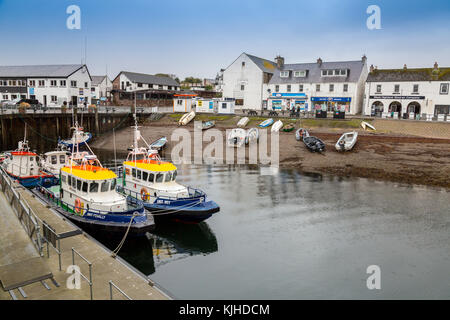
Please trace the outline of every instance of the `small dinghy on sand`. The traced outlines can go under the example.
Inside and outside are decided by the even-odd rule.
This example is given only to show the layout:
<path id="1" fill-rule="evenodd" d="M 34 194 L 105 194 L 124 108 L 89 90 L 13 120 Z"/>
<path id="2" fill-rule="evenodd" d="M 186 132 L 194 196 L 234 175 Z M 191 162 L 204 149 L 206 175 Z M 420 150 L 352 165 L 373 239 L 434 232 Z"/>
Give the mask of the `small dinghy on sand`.
<path id="1" fill-rule="evenodd" d="M 262 128 L 266 128 L 268 127 L 274 123 L 274 120 L 272 119 L 268 119 L 264 121 L 258 126 Z"/>
<path id="2" fill-rule="evenodd" d="M 249 144 L 251 142 L 256 141 L 256 143 L 259 139 L 259 130 L 256 128 L 252 128 L 247 131 L 247 135 L 245 139 L 245 144 Z"/>
<path id="3" fill-rule="evenodd" d="M 202 122 L 198 127 L 198 129 L 205 130 L 209 129 L 215 126 L 215 121 L 205 121 L 207 122 Z"/>
<path id="4" fill-rule="evenodd" d="M 293 124 L 288 124 L 284 126 L 283 129 L 284 132 L 292 132 L 294 129 L 295 128 Z"/>
<path id="5" fill-rule="evenodd" d="M 361 122 L 361 127 L 365 130 L 372 129 L 370 130 L 376 131 L 376 128 L 370 124 L 364 121 Z"/>
<path id="6" fill-rule="evenodd" d="M 309 133 L 306 129 L 302 128 L 299 128 L 296 132 L 296 140 L 299 141 L 303 141 L 304 137 L 309 137 Z"/>
<path id="7" fill-rule="evenodd" d="M 243 146 L 246 140 L 247 135 L 246 130 L 240 128 L 236 128 L 232 130 L 228 136 L 227 141 L 227 145 L 230 147 L 239 147 Z"/>
<path id="8" fill-rule="evenodd" d="M 319 138 L 312 136 L 306 136 L 308 137 L 304 137 L 303 141 L 307 148 L 312 152 L 323 152 L 325 149 L 325 145 Z"/>
<path id="9" fill-rule="evenodd" d="M 340 138 L 336 144 L 335 146 L 337 151 L 348 151 L 352 150 L 356 143 L 357 142 L 358 134 L 357 132 L 351 132 L 347 133 L 344 133 Z"/>
<path id="10" fill-rule="evenodd" d="M 191 113 L 187 113 L 182 116 L 179 121 L 179 125 L 186 125 L 195 118 L 195 114 L 196 115 L 194 111 L 189 112 Z"/>
<path id="11" fill-rule="evenodd" d="M 248 124 L 249 120 L 249 118 L 248 117 L 244 117 L 242 118 L 238 121 L 237 126 L 239 128 L 243 128 Z"/>
<path id="12" fill-rule="evenodd" d="M 283 122 L 280 120 L 278 120 L 278 121 L 274 123 L 271 129 L 271 132 L 279 132 L 279 131 L 283 126 Z"/>

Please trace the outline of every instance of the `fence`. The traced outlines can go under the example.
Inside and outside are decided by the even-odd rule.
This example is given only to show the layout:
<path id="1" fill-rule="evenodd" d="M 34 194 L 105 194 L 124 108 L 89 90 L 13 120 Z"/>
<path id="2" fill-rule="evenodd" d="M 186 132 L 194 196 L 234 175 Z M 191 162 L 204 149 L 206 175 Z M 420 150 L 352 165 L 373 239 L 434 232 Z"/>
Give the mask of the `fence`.
<path id="1" fill-rule="evenodd" d="M 113 287 L 119 292 L 126 298 L 129 300 L 133 300 L 131 298 L 118 287 L 110 280 L 109 282 L 110 290 L 110 300 L 113 300 Z"/>
<path id="2" fill-rule="evenodd" d="M 75 265 L 75 254 L 76 254 L 88 264 L 89 268 L 89 279 L 84 275 L 81 272 L 81 270 L 79 273 L 81 277 L 87 281 L 90 287 L 90 299 L 93 300 L 93 290 L 92 285 L 93 287 L 92 274 L 92 263 L 89 261 L 79 253 L 72 247 L 72 265 Z"/>
<path id="3" fill-rule="evenodd" d="M 13 186 L 13 183 L 4 170 L 0 167 L 0 180 L 1 190 L 5 195 L 11 207 L 16 214 L 19 220 L 41 256 L 43 256 L 43 250 L 42 237 L 40 231 L 40 227 L 38 223 L 38 218 L 26 202 L 22 200 L 20 195 Z"/>

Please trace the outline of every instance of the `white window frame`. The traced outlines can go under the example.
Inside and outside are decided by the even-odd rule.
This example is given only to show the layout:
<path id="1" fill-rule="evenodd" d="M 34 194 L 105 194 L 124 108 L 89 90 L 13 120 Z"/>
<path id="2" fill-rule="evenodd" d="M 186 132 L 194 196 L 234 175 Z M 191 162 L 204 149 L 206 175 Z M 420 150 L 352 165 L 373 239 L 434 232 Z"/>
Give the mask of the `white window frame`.
<path id="1" fill-rule="evenodd" d="M 287 71 L 280 71 L 280 78 L 289 78 L 289 73 L 291 72 Z"/>
<path id="2" fill-rule="evenodd" d="M 413 84 L 413 88 L 412 93 L 417 94 L 418 94 L 420 89 L 419 84 Z M 417 90 L 414 89 L 417 87 Z"/>
<path id="3" fill-rule="evenodd" d="M 343 92 L 348 92 L 349 90 L 349 84 L 343 84 Z"/>
<path id="4" fill-rule="evenodd" d="M 306 72 L 305 70 L 301 70 L 299 71 L 294 71 L 294 77 L 299 78 L 299 77 L 303 78 L 306 77 Z"/>
<path id="5" fill-rule="evenodd" d="M 376 87 L 376 93 L 382 93 L 382 85 L 381 84 L 377 84 Z"/>
<path id="6" fill-rule="evenodd" d="M 448 83 L 441 83 L 440 86 L 440 94 L 443 95 L 447 95 L 449 94 L 450 84 Z M 446 91 L 443 91 L 443 88 L 446 87 Z"/>

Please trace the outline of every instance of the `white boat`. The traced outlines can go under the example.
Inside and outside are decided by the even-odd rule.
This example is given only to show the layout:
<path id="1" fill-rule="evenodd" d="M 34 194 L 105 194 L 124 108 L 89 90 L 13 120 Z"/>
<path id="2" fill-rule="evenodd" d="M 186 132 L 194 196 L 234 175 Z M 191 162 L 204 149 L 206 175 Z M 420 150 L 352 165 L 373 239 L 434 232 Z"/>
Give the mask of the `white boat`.
<path id="1" fill-rule="evenodd" d="M 271 118 L 269 119 L 268 119 L 262 122 L 259 126 L 259 127 L 266 128 L 273 124 L 274 122 L 275 121 Z"/>
<path id="2" fill-rule="evenodd" d="M 283 126 L 283 122 L 280 120 L 277 121 L 272 125 L 271 132 L 279 132 L 279 131 Z"/>
<path id="3" fill-rule="evenodd" d="M 241 128 L 235 128 L 229 133 L 227 141 L 227 145 L 231 147 L 240 147 L 244 145 L 246 140 L 247 134 L 246 130 Z"/>
<path id="4" fill-rule="evenodd" d="M 336 144 L 335 146 L 337 151 L 348 151 L 352 150 L 355 145 L 357 141 L 358 135 L 358 133 L 354 131 L 355 132 L 344 133 L 340 138 Z"/>
<path id="5" fill-rule="evenodd" d="M 41 166 L 43 171 L 47 173 L 51 174 L 58 177 L 60 173 L 60 169 L 64 167 L 69 165 L 70 157 L 70 152 L 63 150 L 58 150 L 44 153 L 41 159 Z"/>
<path id="6" fill-rule="evenodd" d="M 361 122 L 361 127 L 365 130 L 370 129 L 376 131 L 376 128 L 370 124 L 364 121 Z"/>
<path id="7" fill-rule="evenodd" d="M 246 144 L 249 144 L 251 142 L 260 140 L 259 139 L 259 130 L 256 128 L 252 128 L 248 130 L 247 133 L 245 141 Z"/>
<path id="8" fill-rule="evenodd" d="M 82 127 L 79 126 L 77 122 L 76 122 L 74 127 L 70 128 L 74 131 L 71 139 L 61 140 L 58 141 L 58 144 L 64 146 L 68 148 L 72 148 L 77 145 L 82 146 L 88 143 L 92 138 L 92 134 L 88 132 L 84 132 Z"/>
<path id="9" fill-rule="evenodd" d="M 239 128 L 243 128 L 248 124 L 249 120 L 249 118 L 248 117 L 244 117 L 242 118 L 238 121 L 237 126 Z"/>
<path id="10" fill-rule="evenodd" d="M 186 125 L 195 118 L 195 111 L 191 111 L 190 113 L 187 113 L 183 115 L 179 121 L 179 125 Z"/>

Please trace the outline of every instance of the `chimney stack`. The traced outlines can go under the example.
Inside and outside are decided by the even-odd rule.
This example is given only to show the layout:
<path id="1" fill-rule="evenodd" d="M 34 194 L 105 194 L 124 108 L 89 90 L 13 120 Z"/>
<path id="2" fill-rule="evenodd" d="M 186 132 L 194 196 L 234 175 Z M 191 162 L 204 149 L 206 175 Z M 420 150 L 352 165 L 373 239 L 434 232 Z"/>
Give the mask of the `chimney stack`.
<path id="1" fill-rule="evenodd" d="M 321 58 L 320 57 L 317 59 L 317 63 L 320 67 L 321 66 L 323 62 Z"/>
<path id="2" fill-rule="evenodd" d="M 275 58 L 275 60 L 277 65 L 280 69 L 284 67 L 284 58 L 279 55 Z"/>
<path id="3" fill-rule="evenodd" d="M 365 64 L 367 60 L 367 58 L 365 54 L 364 54 L 362 58 L 362 63 Z"/>
<path id="4" fill-rule="evenodd" d="M 370 73 L 374 72 L 375 69 L 373 63 L 370 67 Z"/>
<path id="5" fill-rule="evenodd" d="M 439 69 L 438 63 L 436 61 L 434 64 L 434 69 L 437 70 Z"/>
<path id="6" fill-rule="evenodd" d="M 405 63 L 403 69 L 406 70 L 407 70 L 407 65 Z"/>

